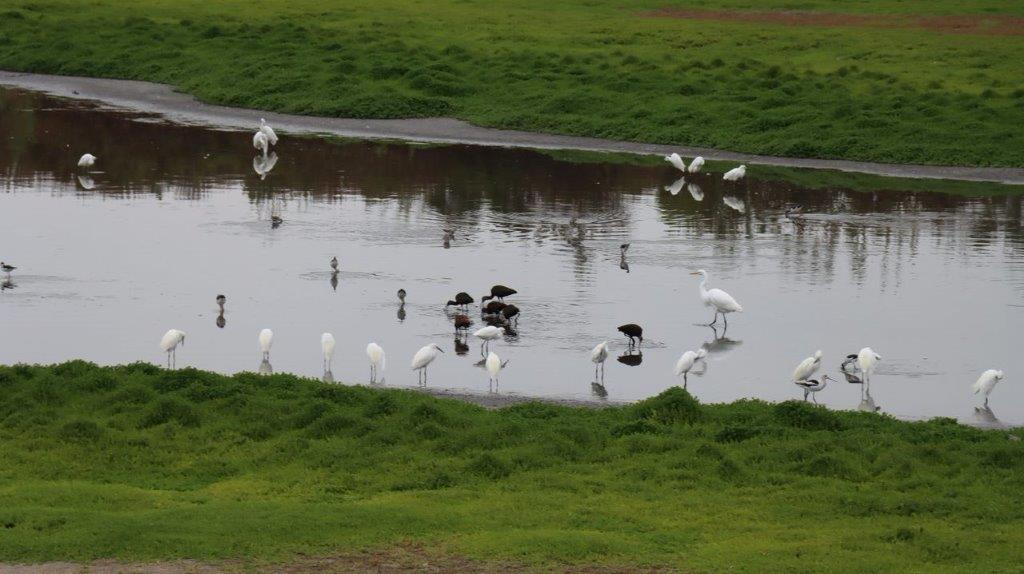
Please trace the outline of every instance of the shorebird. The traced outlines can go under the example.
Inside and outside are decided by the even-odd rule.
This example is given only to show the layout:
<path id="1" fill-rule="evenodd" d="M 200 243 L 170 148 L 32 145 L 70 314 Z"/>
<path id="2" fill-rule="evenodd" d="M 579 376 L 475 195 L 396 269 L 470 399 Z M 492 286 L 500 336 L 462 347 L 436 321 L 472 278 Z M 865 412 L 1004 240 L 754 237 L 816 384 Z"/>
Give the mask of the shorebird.
<path id="1" fill-rule="evenodd" d="M 619 331 L 629 338 L 629 346 L 631 347 L 637 344 L 635 340 L 639 340 L 640 345 L 643 341 L 643 328 L 636 324 L 626 324 L 618 327 L 618 331 Z"/>
<path id="2" fill-rule="evenodd" d="M 809 394 L 817 405 L 816 393 L 824 389 L 829 380 L 835 380 L 825 374 L 818 380 L 802 380 L 794 381 L 795 384 L 803 389 L 804 393 L 804 400 L 806 401 Z"/>
<path id="3" fill-rule="evenodd" d="M 715 308 L 715 313 L 714 320 L 708 325 L 715 325 L 719 314 L 722 314 L 725 325 L 727 329 L 727 313 L 742 312 L 742 307 L 731 295 L 720 289 L 714 288 L 709 290 L 707 287 L 708 275 L 706 271 L 702 269 L 691 273 L 691 275 L 698 275 L 702 277 L 700 285 L 700 296 L 705 306 Z"/>

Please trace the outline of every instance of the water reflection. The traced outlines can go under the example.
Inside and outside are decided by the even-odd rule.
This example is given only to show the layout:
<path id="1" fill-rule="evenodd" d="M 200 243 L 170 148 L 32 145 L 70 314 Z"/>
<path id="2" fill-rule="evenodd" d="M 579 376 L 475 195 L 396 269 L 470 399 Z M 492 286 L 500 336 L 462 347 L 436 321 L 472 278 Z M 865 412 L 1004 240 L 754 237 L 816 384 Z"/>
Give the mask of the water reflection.
<path id="1" fill-rule="evenodd" d="M 687 188 L 691 196 L 695 201 L 700 202 L 704 200 L 704 194 L 702 188 L 698 184 L 694 183 L 689 183 Z"/>
<path id="2" fill-rule="evenodd" d="M 871 394 L 870 389 L 867 385 L 861 384 L 861 399 L 857 407 L 857 410 L 865 412 L 876 412 L 880 410 L 880 406 L 877 405 Z M 849 381 L 849 376 L 847 376 L 848 383 L 853 381 Z"/>
<path id="3" fill-rule="evenodd" d="M 252 161 L 253 169 L 259 178 L 261 180 L 265 180 L 267 175 L 274 169 L 278 161 L 277 153 L 272 151 L 267 156 L 259 155 L 254 156 Z"/>
<path id="4" fill-rule="evenodd" d="M 80 186 L 83 190 L 90 191 L 95 189 L 96 185 L 94 179 L 88 175 L 77 175 L 76 178 Z"/>
<path id="5" fill-rule="evenodd" d="M 338 276 L 339 274 L 336 270 L 330 274 L 329 282 L 333 291 L 337 291 L 337 289 L 339 282 Z"/>
<path id="6" fill-rule="evenodd" d="M 1000 421 L 989 406 L 985 406 L 981 407 L 974 407 L 973 418 L 973 422 L 978 426 L 985 428 L 1006 428 L 1007 425 Z"/>
<path id="7" fill-rule="evenodd" d="M 324 370 L 321 380 L 326 383 L 334 383 L 335 381 L 334 375 L 331 369 L 328 368 Z"/>
<path id="8" fill-rule="evenodd" d="M 643 353 L 639 348 L 631 347 L 621 355 L 617 357 L 617 361 L 622 364 L 627 366 L 634 367 L 640 366 L 643 361 Z"/>
<path id="9" fill-rule="evenodd" d="M 679 194 L 685 184 L 686 184 L 685 177 L 681 177 L 665 188 L 670 194 L 670 195 L 675 196 Z"/>
<path id="10" fill-rule="evenodd" d="M 269 357 L 264 357 L 261 362 L 258 368 L 258 373 L 262 375 L 270 375 L 274 373 L 274 371 L 269 359 Z"/>
<path id="11" fill-rule="evenodd" d="M 603 383 L 597 382 L 595 381 L 590 383 L 591 389 L 591 395 L 596 398 L 600 400 L 606 400 L 608 397 L 608 392 L 606 388 Z"/>

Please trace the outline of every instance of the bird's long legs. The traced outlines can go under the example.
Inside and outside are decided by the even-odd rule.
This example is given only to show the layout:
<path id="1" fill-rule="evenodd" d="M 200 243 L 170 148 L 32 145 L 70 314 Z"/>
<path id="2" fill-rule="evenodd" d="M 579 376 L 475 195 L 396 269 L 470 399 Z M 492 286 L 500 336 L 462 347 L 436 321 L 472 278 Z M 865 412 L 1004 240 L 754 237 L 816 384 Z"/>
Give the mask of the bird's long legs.
<path id="1" fill-rule="evenodd" d="M 688 389 L 687 388 L 688 382 L 688 373 L 684 373 L 684 390 Z"/>
<path id="2" fill-rule="evenodd" d="M 713 321 L 707 324 L 707 326 L 713 326 L 717 324 L 718 314 L 718 313 L 716 310 Z"/>

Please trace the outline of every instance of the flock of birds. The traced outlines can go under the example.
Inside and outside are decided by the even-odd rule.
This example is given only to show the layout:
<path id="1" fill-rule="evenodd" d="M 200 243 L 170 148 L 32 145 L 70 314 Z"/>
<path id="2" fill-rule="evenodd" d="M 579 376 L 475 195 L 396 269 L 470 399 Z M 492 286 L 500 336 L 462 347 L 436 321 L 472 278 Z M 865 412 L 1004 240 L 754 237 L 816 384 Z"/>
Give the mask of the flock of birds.
<path id="1" fill-rule="evenodd" d="M 521 311 L 516 305 L 505 303 L 505 298 L 515 295 L 518 291 L 503 285 L 494 285 L 488 295 L 481 297 L 481 317 L 488 325 L 473 332 L 472 336 L 481 342 L 482 365 L 488 372 L 492 388 L 496 389 L 500 372 L 508 364 L 489 348 L 492 342 L 514 333 Z M 700 276 L 699 295 L 704 305 L 714 311 L 714 318 L 707 326 L 716 326 L 720 316 L 727 329 L 729 314 L 743 311 L 743 307 L 729 294 L 720 288 L 708 288 L 708 272 L 697 269 L 692 275 Z M 870 399 L 870 379 L 882 357 L 866 346 L 855 354 L 849 354 L 839 367 L 848 382 L 862 385 L 862 393 Z M 798 364 L 792 375 L 792 382 L 802 390 L 805 402 L 809 398 L 817 403 L 816 394 L 825 389 L 829 381 L 836 381 L 825 373 L 814 379 L 822 364 L 822 351 L 818 351 Z M 278 137 L 272 127 L 261 117 L 259 127 L 253 136 L 253 145 L 261 154 L 254 162 L 254 166 L 276 162 L 276 156 L 272 158 L 270 147 L 278 144 Z M 445 306 L 446 311 L 453 306 L 459 310 L 452 318 L 457 333 L 468 339 L 468 331 L 472 324 L 467 311 L 476 300 L 466 292 L 458 292 Z M 420 348 L 413 356 L 409 367 L 418 374 L 418 385 L 426 385 L 428 368 L 444 351 L 437 345 L 432 343 Z M 688 382 L 688 376 L 698 364 L 706 367 L 707 349 L 684 351 L 674 365 L 673 375 L 683 377 L 684 389 Z M 370 367 L 370 383 L 382 380 L 381 373 L 386 369 L 386 353 L 377 342 L 370 342 L 365 349 Z M 983 372 L 972 386 L 974 393 L 983 395 L 986 410 L 991 392 L 1004 376 L 1002 370 L 990 369 Z M 184 345 L 186 333 L 177 329 L 170 329 L 163 335 L 159 346 L 166 353 L 169 367 L 176 365 L 176 348 Z M 663 158 L 682 173 L 698 174 L 705 164 L 704 157 L 697 156 L 688 165 L 679 154 L 673 153 Z M 595 378 L 603 380 L 605 362 L 609 355 L 609 341 L 603 341 L 590 351 L 590 360 L 595 364 Z M 326 381 L 330 375 L 336 343 L 332 333 L 322 333 L 321 344 Z M 274 336 L 270 329 L 262 329 L 258 336 L 258 344 L 263 357 L 261 372 L 271 372 L 269 358 Z M 628 340 L 629 349 L 639 349 L 643 342 L 643 328 L 637 324 L 626 324 L 617 328 Z M 724 173 L 724 181 L 738 181 L 746 176 L 746 165 L 741 165 Z M 86 152 L 79 160 L 78 167 L 92 167 L 99 158 Z M 220 309 L 217 324 L 223 328 L 226 297 L 219 294 L 216 299 Z M 339 270 L 339 260 L 333 256 L 329 263 L 334 286 Z M 628 270 L 626 256 L 630 243 L 620 245 L 622 267 Z M 400 289 L 397 294 L 400 301 L 399 317 L 403 318 L 406 290 Z M 448 248 L 455 235 L 454 230 L 444 229 L 444 246 Z M 0 270 L 8 276 L 18 268 L 0 261 Z M 272 215 L 272 228 L 283 222 L 279 216 Z M 263 177 L 269 169 L 255 171 Z M 675 183 L 681 187 L 682 178 Z"/>

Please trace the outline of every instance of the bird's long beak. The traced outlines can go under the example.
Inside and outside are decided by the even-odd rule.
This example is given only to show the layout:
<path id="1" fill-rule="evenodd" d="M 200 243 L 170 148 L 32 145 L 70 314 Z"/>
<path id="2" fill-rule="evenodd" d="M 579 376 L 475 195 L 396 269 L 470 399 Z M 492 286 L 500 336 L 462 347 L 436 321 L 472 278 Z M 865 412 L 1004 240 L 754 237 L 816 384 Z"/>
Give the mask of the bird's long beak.
<path id="1" fill-rule="evenodd" d="M 700 275 L 700 273 L 698 272 L 690 272 L 690 275 Z"/>
<path id="2" fill-rule="evenodd" d="M 445 353 L 445 351 L 439 347 L 438 346 L 438 350 L 443 353 Z"/>

